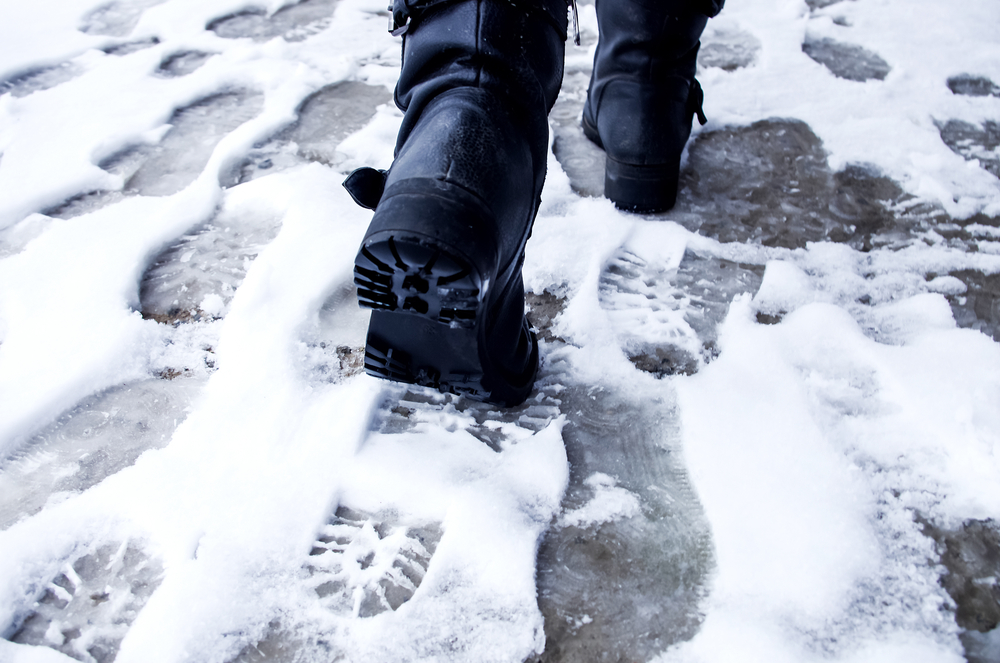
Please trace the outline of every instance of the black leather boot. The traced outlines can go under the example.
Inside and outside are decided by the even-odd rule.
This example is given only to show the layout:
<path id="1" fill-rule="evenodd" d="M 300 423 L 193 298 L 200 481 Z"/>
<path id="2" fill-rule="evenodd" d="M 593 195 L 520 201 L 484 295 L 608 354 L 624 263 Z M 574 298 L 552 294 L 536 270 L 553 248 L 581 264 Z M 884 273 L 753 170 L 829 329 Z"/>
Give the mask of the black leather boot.
<path id="1" fill-rule="evenodd" d="M 423 385 L 508 406 L 523 402 L 533 386 L 538 363 L 538 343 L 524 316 L 524 295 L 521 277 L 524 249 L 539 203 L 548 150 L 548 116 L 561 84 L 566 24 L 566 0 L 408 0 L 397 0 L 393 10 L 397 33 L 404 32 L 402 69 L 395 95 L 397 105 L 405 112 L 392 166 L 385 174 L 365 168 L 352 174 L 344 184 L 358 202 L 376 210 L 355 262 L 355 276 L 360 304 L 373 309 L 368 333 L 365 366 L 367 373 L 392 380 Z"/>
<path id="2" fill-rule="evenodd" d="M 697 114 L 702 125 L 706 122 L 702 109 L 703 92 L 694 77 L 700 37 L 708 19 L 721 11 L 724 0 L 597 0 L 596 5 L 600 34 L 588 96 L 583 115 L 583 128 L 587 137 L 606 151 L 605 195 L 620 208 L 640 212 L 662 211 L 671 208 L 676 200 L 681 154 L 690 135 L 693 116 Z"/>

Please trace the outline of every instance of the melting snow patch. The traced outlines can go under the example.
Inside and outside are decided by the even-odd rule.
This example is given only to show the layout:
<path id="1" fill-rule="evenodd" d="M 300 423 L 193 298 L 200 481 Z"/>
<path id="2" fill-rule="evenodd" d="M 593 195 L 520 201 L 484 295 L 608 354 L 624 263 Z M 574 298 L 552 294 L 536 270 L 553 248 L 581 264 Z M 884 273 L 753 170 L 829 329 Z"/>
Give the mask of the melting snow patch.
<path id="1" fill-rule="evenodd" d="M 584 483 L 595 491 L 593 498 L 585 505 L 561 516 L 560 525 L 564 526 L 583 527 L 635 516 L 642 510 L 638 497 L 633 493 L 623 488 L 617 486 L 614 478 L 606 474 L 600 473 L 593 473 Z"/>

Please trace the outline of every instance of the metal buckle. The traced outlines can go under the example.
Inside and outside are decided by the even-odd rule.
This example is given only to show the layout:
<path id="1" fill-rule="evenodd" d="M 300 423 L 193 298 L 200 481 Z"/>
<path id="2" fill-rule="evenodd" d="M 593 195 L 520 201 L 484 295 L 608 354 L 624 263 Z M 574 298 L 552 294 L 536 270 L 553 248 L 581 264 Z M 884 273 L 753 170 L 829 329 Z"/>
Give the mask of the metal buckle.
<path id="1" fill-rule="evenodd" d="M 388 31 L 392 36 L 396 37 L 404 35 L 408 30 L 410 22 L 410 17 L 407 13 L 403 24 L 397 23 L 395 9 L 394 5 L 389 5 L 387 8 L 390 14 L 389 18 Z"/>

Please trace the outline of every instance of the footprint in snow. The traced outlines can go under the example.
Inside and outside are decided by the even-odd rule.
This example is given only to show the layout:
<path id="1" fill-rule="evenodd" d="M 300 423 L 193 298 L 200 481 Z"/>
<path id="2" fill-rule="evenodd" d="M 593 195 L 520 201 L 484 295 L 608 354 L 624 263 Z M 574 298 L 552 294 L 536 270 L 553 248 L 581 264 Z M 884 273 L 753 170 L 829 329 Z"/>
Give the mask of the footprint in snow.
<path id="1" fill-rule="evenodd" d="M 867 164 L 850 164 L 836 174 L 830 169 L 822 142 L 804 122 L 787 119 L 768 119 L 743 127 L 730 127 L 698 134 L 690 145 L 687 162 L 683 167 L 677 205 L 670 212 L 649 217 L 676 221 L 688 229 L 721 242 L 736 242 L 786 248 L 803 248 L 810 242 L 833 241 L 864 251 L 883 246 L 905 245 L 915 241 L 944 215 L 941 210 L 911 205 L 895 210 L 911 200 L 898 185 Z"/>
<path id="2" fill-rule="evenodd" d="M 203 383 L 202 379 L 184 380 L 149 379 L 125 384 L 88 397 L 61 415 L 12 454 L 0 461 L 0 531 L 40 511 L 48 504 L 82 492 L 131 465 L 145 450 L 165 447 L 178 425 L 184 420 Z"/>
<path id="3" fill-rule="evenodd" d="M 303 0 L 300 2 L 286 6 L 269 16 L 264 8 L 255 7 L 222 17 L 211 22 L 206 28 L 221 37 L 230 39 L 249 38 L 260 43 L 278 37 L 290 42 L 303 41 L 309 37 L 322 31 L 329 25 L 339 0 Z"/>
<path id="4" fill-rule="evenodd" d="M 884 80 L 891 70 L 890 65 L 877 54 L 858 45 L 846 43 L 827 38 L 807 35 L 802 45 L 802 51 L 812 59 L 825 67 L 838 78 L 859 82 L 874 80 Z"/>
<path id="5" fill-rule="evenodd" d="M 390 610 L 396 610 L 412 598 L 422 581 L 443 533 L 438 523 L 401 523 L 392 513 L 370 514 L 341 505 L 322 529 L 312 548 L 307 566 L 310 576 L 309 582 L 324 609 L 337 614 L 365 618 Z"/>
<path id="6" fill-rule="evenodd" d="M 702 70 L 716 68 L 731 72 L 751 66 L 756 61 L 761 49 L 761 43 L 755 36 L 739 27 L 739 26 L 720 17 L 710 21 L 701 39 L 701 45 L 698 55 L 698 67 Z"/>
<path id="7" fill-rule="evenodd" d="M 166 0 L 118 0 L 97 7 L 85 15 L 79 27 L 80 31 L 90 35 L 99 35 L 117 37 L 127 37 L 136 27 L 143 13 L 148 9 L 162 3 Z"/>
<path id="8" fill-rule="evenodd" d="M 84 73 L 83 69 L 70 60 L 57 65 L 31 68 L 0 81 L 0 96 L 9 92 L 15 98 L 25 97 L 34 93 L 54 88 L 75 78 Z M 124 56 L 141 51 L 159 44 L 159 39 L 154 37 L 132 41 L 125 41 L 107 46 L 101 49 L 106 55 Z"/>
<path id="9" fill-rule="evenodd" d="M 322 88 L 305 99 L 298 109 L 296 121 L 254 147 L 241 164 L 223 184 L 229 186 L 253 180 L 303 163 L 314 162 L 335 167 L 344 161 L 345 156 L 336 150 L 343 140 L 369 123 L 375 114 L 377 107 L 390 102 L 393 98 L 386 88 L 353 81 L 343 81 Z"/>
<path id="10" fill-rule="evenodd" d="M 1000 342 L 1000 274 L 987 274 L 974 270 L 961 270 L 949 274 L 961 280 L 966 287 L 965 293 L 947 296 L 958 327 L 975 329 Z M 994 238 L 1000 237 L 1000 228 L 986 227 L 992 231 L 998 231 L 990 235 Z"/>
<path id="11" fill-rule="evenodd" d="M 160 40 L 156 37 L 151 37 L 144 39 L 124 42 L 106 47 L 102 49 L 105 54 L 119 56 L 124 56 L 150 48 L 159 44 Z"/>
<path id="12" fill-rule="evenodd" d="M 950 77 L 947 81 L 948 88 L 956 95 L 980 97 L 989 96 L 1000 97 L 1000 87 L 987 77 L 968 74 L 961 74 L 956 76 Z"/>
<path id="13" fill-rule="evenodd" d="M 709 527 L 679 456 L 676 407 L 670 402 L 617 392 L 613 389 L 564 384 L 558 393 L 560 410 L 569 416 L 563 435 L 570 466 L 570 481 L 558 519 L 545 534 L 538 553 L 537 568 L 538 602 L 544 618 L 546 641 L 545 652 L 532 663 L 549 663 L 594 660 L 649 660 L 672 645 L 693 637 L 702 619 L 699 606 L 713 558 Z"/>
<path id="14" fill-rule="evenodd" d="M 149 196 L 161 196 L 170 195 L 184 189 L 200 175 L 219 142 L 231 132 L 257 115 L 263 107 L 263 95 L 248 89 L 212 95 L 175 112 L 169 121 L 171 128 L 157 145 L 139 145 L 130 147 L 103 160 L 99 167 L 123 177 L 125 193 Z"/>
<path id="15" fill-rule="evenodd" d="M 318 533 L 304 565 L 306 586 L 317 610 L 342 618 L 366 620 L 386 612 L 395 611 L 411 600 L 422 583 L 443 534 L 439 522 L 404 522 L 393 512 L 367 513 L 341 504 Z M 312 655 L 318 659 L 338 660 L 344 654 L 330 638 L 308 634 L 301 628 L 274 620 L 263 638 L 243 649 L 230 663 L 275 663 L 299 661 Z"/>
<path id="16" fill-rule="evenodd" d="M 858 45 L 844 42 L 824 36 L 807 33 L 801 47 L 803 52 L 816 62 L 824 66 L 837 77 L 847 80 L 861 82 L 872 80 L 884 80 L 891 70 L 891 66 L 877 54 Z M 807 0 L 811 15 L 829 17 L 836 26 L 850 27 L 849 20 L 844 16 L 836 14 L 836 10 L 822 11 L 829 7 L 838 4 L 844 0 Z"/>
<path id="17" fill-rule="evenodd" d="M 143 318 L 160 323 L 165 343 L 154 357 L 151 368 L 161 378 L 168 380 L 206 377 L 216 370 L 215 352 L 221 321 L 227 314 L 232 300 L 258 255 L 277 235 L 281 226 L 281 219 L 266 209 L 256 209 L 246 205 L 230 206 L 223 205 L 211 220 L 184 235 L 154 258 L 142 275 L 139 285 L 139 309 Z"/>
<path id="18" fill-rule="evenodd" d="M 952 151 L 969 161 L 977 161 L 981 167 L 996 177 L 1000 178 L 1000 128 L 1000 122 L 989 120 L 978 126 L 968 122 L 957 120 L 951 120 L 938 126 L 942 140 Z"/>
<path id="19" fill-rule="evenodd" d="M 203 65 L 213 54 L 195 50 L 187 50 L 174 53 L 164 58 L 155 73 L 160 76 L 170 78 L 182 77 L 191 74 Z"/>
<path id="20" fill-rule="evenodd" d="M 21 644 L 49 647 L 84 663 L 109 663 L 115 659 L 121 642 L 138 614 L 162 580 L 163 570 L 158 561 L 148 556 L 136 542 L 96 544 L 66 560 L 60 572 L 50 579 L 39 579 L 39 594 L 23 613 L 9 640 Z"/>
<path id="21" fill-rule="evenodd" d="M 9 93 L 16 98 L 26 97 L 34 93 L 50 89 L 74 79 L 84 72 L 80 67 L 71 62 L 65 62 L 57 65 L 30 69 L 10 77 L 0 82 L 0 95 Z"/>
<path id="22" fill-rule="evenodd" d="M 43 211 L 43 215 L 66 219 L 89 213 L 132 195 L 163 196 L 174 194 L 188 186 L 200 176 L 218 143 L 228 134 L 257 115 L 263 107 L 263 95 L 249 90 L 239 90 L 209 96 L 176 111 L 167 123 L 172 126 L 158 144 L 133 145 L 103 159 L 98 165 L 103 169 L 121 177 L 124 183 L 122 191 L 94 191 L 78 195 L 56 206 Z"/>
<path id="23" fill-rule="evenodd" d="M 740 263 L 687 250 L 677 269 L 668 269 L 657 263 L 651 263 L 624 246 L 605 266 L 599 285 L 599 300 L 614 326 L 628 358 L 638 369 L 658 377 L 693 374 L 717 356 L 718 329 L 735 297 L 745 293 L 754 294 L 760 286 L 764 265 Z"/>
<path id="24" fill-rule="evenodd" d="M 471 400 L 452 394 L 443 394 L 427 388 L 392 385 L 387 387 L 386 395 L 373 420 L 372 431 L 384 434 L 400 434 L 428 426 L 454 430 L 461 428 L 498 453 L 509 445 L 541 431 L 561 413 L 556 387 L 540 380 L 537 390 L 521 405 L 509 409 Z"/>
<path id="25" fill-rule="evenodd" d="M 937 544 L 942 563 L 949 571 L 941 577 L 941 583 L 956 603 L 956 621 L 963 630 L 960 636 L 968 663 L 988 663 L 995 660 L 999 632 L 995 629 L 1000 622 L 1000 590 L 997 579 L 1000 575 L 1000 524 L 991 519 L 983 520 L 969 519 L 954 527 L 943 527 L 920 519 L 925 534 L 933 538 Z"/>
<path id="26" fill-rule="evenodd" d="M 252 262 L 263 248 L 274 239 L 280 229 L 280 220 L 265 212 L 255 213 L 242 207 L 234 210 L 223 209 L 212 220 L 184 236 L 157 256 L 144 274 L 140 283 L 140 309 L 144 318 L 167 324 L 211 320 L 223 317 L 236 291 L 242 283 Z"/>

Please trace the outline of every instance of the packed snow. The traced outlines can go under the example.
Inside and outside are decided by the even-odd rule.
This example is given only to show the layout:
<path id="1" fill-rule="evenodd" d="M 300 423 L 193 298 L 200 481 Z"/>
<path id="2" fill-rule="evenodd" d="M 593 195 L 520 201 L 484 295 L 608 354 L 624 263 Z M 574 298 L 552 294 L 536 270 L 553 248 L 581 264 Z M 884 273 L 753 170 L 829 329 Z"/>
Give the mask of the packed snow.
<path id="1" fill-rule="evenodd" d="M 563 91 L 550 117 L 552 149 L 543 201 L 524 266 L 529 314 L 541 341 L 542 369 L 526 404 L 508 410 L 369 378 L 362 370 L 367 314 L 356 305 L 352 262 L 371 213 L 354 205 L 340 182 L 357 166 L 389 167 L 401 114 L 391 101 L 401 55 L 382 0 L 33 0 L 0 6 L 0 662 L 559 661 L 934 663 L 1000 661 L 1000 140 L 1000 5 L 991 0 L 733 0 L 705 31 L 699 65 L 709 124 L 694 128 L 676 209 L 661 215 L 627 215 L 603 198 L 603 154 L 583 137 L 579 122 L 597 37 L 595 8 L 580 5 L 581 45 L 567 44 Z"/>

